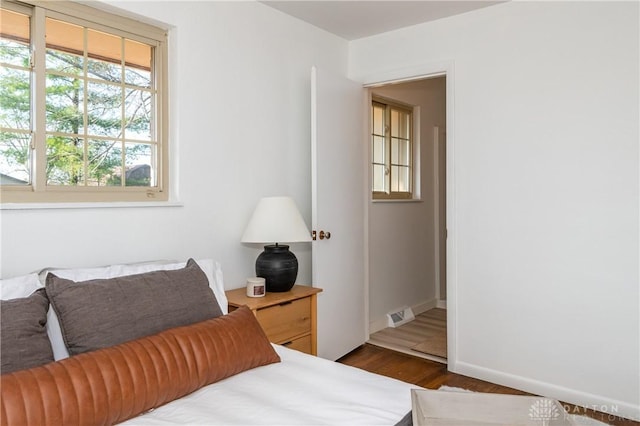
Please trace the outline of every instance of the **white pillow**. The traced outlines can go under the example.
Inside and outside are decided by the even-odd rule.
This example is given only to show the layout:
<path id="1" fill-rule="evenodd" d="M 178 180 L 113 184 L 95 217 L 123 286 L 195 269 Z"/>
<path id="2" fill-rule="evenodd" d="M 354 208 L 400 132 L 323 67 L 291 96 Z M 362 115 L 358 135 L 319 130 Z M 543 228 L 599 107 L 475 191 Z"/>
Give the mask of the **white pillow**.
<path id="1" fill-rule="evenodd" d="M 173 270 L 185 267 L 186 262 L 168 263 L 156 262 L 136 264 L 114 265 L 104 267 L 83 269 L 47 269 L 40 272 L 41 279 L 45 279 L 48 272 L 52 272 L 59 277 L 79 282 L 97 279 L 106 279 L 161 270 Z M 215 262 L 211 259 L 195 260 L 207 277 L 211 288 L 219 304 L 223 314 L 228 314 L 228 302 L 224 290 L 223 275 L 219 262 Z M 69 354 L 65 345 L 57 316 L 53 309 L 49 309 L 47 317 L 47 330 L 51 343 L 55 361 L 68 358 Z"/>
<path id="2" fill-rule="evenodd" d="M 7 300 L 18 298 L 28 297 L 36 290 L 43 286 L 38 279 L 38 274 L 32 273 L 34 274 L 30 274 L 9 279 L 0 280 L 0 299 Z"/>

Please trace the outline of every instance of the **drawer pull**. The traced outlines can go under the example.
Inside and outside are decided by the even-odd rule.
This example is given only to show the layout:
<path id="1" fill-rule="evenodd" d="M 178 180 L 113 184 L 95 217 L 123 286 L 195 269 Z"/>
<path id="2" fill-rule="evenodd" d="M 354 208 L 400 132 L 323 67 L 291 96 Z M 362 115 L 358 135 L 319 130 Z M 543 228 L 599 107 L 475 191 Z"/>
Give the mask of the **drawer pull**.
<path id="1" fill-rule="evenodd" d="M 292 344 L 293 342 L 294 341 L 290 341 L 282 343 L 282 346 L 288 346 Z"/>
<path id="2" fill-rule="evenodd" d="M 286 301 L 288 302 L 283 302 L 278 305 L 279 306 L 284 306 L 294 303 L 291 301 Z"/>

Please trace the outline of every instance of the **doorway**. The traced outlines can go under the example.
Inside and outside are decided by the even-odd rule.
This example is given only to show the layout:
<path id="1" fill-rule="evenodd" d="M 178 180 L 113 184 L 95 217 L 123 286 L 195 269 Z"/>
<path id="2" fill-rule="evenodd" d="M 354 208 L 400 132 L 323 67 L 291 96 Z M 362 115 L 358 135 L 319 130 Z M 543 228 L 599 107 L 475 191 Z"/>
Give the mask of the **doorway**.
<path id="1" fill-rule="evenodd" d="M 369 202 L 369 321 L 370 343 L 429 359 L 446 362 L 447 307 L 446 240 L 446 183 L 447 75 L 438 75 L 407 81 L 369 87 L 370 96 L 380 97 L 412 106 L 414 114 L 413 130 L 415 142 L 413 150 L 415 176 L 413 198 L 406 200 L 377 200 Z M 409 307 L 417 319 L 396 328 L 389 326 L 388 313 Z"/>

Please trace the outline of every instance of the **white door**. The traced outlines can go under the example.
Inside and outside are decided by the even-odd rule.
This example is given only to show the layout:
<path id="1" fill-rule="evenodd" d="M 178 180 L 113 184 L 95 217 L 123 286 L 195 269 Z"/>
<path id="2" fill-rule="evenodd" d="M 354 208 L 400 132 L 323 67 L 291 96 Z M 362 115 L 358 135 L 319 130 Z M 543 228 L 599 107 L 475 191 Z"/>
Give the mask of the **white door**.
<path id="1" fill-rule="evenodd" d="M 362 85 L 314 67 L 312 71 L 312 121 L 312 228 L 318 235 L 312 245 L 312 276 L 313 286 L 323 288 L 323 292 L 318 295 L 318 356 L 335 360 L 365 342 L 367 337 L 365 302 L 365 194 L 366 182 L 363 102 L 365 92 Z M 330 238 L 320 239 L 320 231 L 330 232 Z"/>

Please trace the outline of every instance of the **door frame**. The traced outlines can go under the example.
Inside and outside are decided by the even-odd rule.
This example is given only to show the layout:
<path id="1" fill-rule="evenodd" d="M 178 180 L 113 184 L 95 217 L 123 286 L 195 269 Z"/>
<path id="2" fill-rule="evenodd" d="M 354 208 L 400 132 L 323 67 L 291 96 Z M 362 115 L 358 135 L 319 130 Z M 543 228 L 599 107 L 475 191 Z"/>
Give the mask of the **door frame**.
<path id="1" fill-rule="evenodd" d="M 447 332 L 447 367 L 449 371 L 456 371 L 457 355 L 457 282 L 456 215 L 455 180 L 454 87 L 454 61 L 446 61 L 442 62 L 419 64 L 405 68 L 373 73 L 363 78 L 363 87 L 368 88 L 441 76 L 446 76 L 446 126 L 445 130 L 447 135 L 446 178 L 446 223 L 447 229 L 446 252 Z M 365 276 L 365 310 L 368 316 L 369 296 L 369 277 L 368 273 L 369 263 L 368 245 L 364 245 L 367 249 Z M 367 317 L 367 328 L 370 320 Z M 368 123 L 369 119 L 363 120 Z"/>

